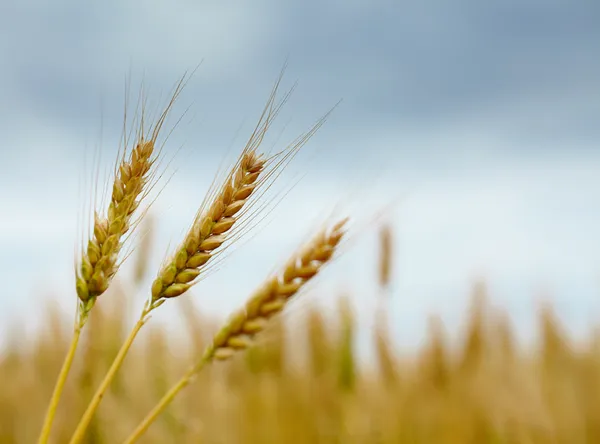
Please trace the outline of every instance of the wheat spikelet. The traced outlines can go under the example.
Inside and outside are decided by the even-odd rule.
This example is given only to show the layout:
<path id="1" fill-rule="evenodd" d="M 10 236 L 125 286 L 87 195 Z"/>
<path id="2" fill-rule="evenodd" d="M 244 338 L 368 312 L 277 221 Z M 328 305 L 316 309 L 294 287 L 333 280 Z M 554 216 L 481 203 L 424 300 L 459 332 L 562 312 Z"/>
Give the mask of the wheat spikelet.
<path id="1" fill-rule="evenodd" d="M 322 231 L 297 255 L 291 258 L 281 273 L 267 280 L 248 301 L 243 308 L 233 314 L 226 326 L 214 337 L 212 345 L 207 351 L 206 357 L 222 360 L 228 359 L 238 350 L 246 349 L 251 343 L 251 339 L 265 328 L 267 321 L 282 310 L 293 296 L 311 279 L 315 276 L 326 263 L 330 261 L 336 248 L 344 235 L 344 227 L 347 221 L 345 219 L 335 225 L 328 231 Z"/>
<path id="2" fill-rule="evenodd" d="M 84 303 L 94 300 L 106 291 L 119 266 L 119 254 L 123 246 L 123 239 L 130 230 L 134 213 L 148 194 L 157 159 L 156 143 L 164 123 L 184 84 L 185 77 L 179 81 L 166 108 L 149 131 L 145 133 L 143 115 L 140 121 L 135 147 L 127 154 L 127 147 L 124 148 L 122 157 L 116 168 L 109 206 L 105 214 L 94 211 L 93 231 L 85 247 L 82 251 L 80 260 L 76 270 L 76 288 L 79 299 Z"/>

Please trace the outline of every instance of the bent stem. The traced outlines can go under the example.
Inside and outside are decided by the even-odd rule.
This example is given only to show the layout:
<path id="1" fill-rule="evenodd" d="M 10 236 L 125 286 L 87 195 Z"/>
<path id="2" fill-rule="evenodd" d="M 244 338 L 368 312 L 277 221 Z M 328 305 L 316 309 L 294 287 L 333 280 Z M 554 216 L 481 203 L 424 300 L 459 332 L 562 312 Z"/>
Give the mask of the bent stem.
<path id="1" fill-rule="evenodd" d="M 114 378 L 117 372 L 120 368 L 136 337 L 140 330 L 147 321 L 151 311 L 161 305 L 162 301 L 156 302 L 147 302 L 138 320 L 120 349 L 111 366 L 94 395 L 81 419 L 78 424 L 69 444 L 79 444 L 84 439 L 86 431 L 103 397 Z"/>
<path id="2" fill-rule="evenodd" d="M 206 350 L 200 361 L 189 369 L 180 380 L 171 387 L 171 388 L 148 414 L 129 437 L 125 440 L 123 444 L 132 444 L 141 438 L 151 425 L 170 404 L 179 393 L 192 382 L 195 376 L 211 361 L 214 354 L 215 348 L 211 345 Z"/>
<path id="3" fill-rule="evenodd" d="M 62 366 L 51 397 L 40 435 L 38 439 L 38 444 L 46 444 L 49 439 L 53 422 L 68 375 L 72 366 L 82 330 L 87 321 L 89 313 L 93 306 L 95 301 L 94 299 L 90 299 L 86 304 L 81 306 L 77 318 L 77 322 L 75 326 L 72 339 L 66 356 Z"/>

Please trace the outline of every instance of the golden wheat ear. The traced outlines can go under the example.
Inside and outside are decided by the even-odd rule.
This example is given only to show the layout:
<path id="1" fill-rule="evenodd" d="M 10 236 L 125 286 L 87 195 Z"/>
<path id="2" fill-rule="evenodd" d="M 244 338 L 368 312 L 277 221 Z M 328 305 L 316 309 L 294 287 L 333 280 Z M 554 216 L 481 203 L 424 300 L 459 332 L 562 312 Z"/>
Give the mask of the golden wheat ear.
<path id="1" fill-rule="evenodd" d="M 255 336 L 264 330 L 270 320 L 284 309 L 287 305 L 306 285 L 314 277 L 332 260 L 337 249 L 345 234 L 346 218 L 328 229 L 321 231 L 301 249 L 291 257 L 280 271 L 267 279 L 255 292 L 241 309 L 234 313 L 214 337 L 199 361 L 173 386 L 124 443 L 129 444 L 136 442 L 156 419 L 174 399 L 180 391 L 184 389 L 205 366 L 215 360 L 225 360 L 230 358 L 238 351 L 247 349 Z"/>
<path id="2" fill-rule="evenodd" d="M 152 301 L 179 296 L 189 289 L 194 283 L 204 267 L 211 259 L 220 252 L 220 248 L 235 231 L 235 226 L 240 216 L 244 214 L 243 209 L 256 194 L 258 190 L 265 182 L 261 180 L 261 176 L 265 171 L 266 160 L 260 155 L 256 154 L 254 150 L 244 152 L 235 166 L 229 174 L 219 192 L 215 195 L 209 208 L 197 217 L 179 249 L 169 263 L 165 265 L 153 283 L 151 291 Z"/>
<path id="3" fill-rule="evenodd" d="M 76 288 L 78 297 L 85 306 L 93 304 L 96 299 L 106 291 L 120 264 L 119 259 L 126 235 L 142 219 L 133 220 L 134 214 L 148 194 L 157 176 L 156 166 L 160 150 L 157 146 L 157 141 L 167 117 L 185 84 L 186 76 L 184 76 L 177 85 L 166 108 L 153 125 L 147 131 L 144 127 L 143 109 L 136 135 L 136 140 L 131 150 L 124 146 L 122 157 L 116 165 L 109 203 L 105 213 L 95 211 L 94 216 L 93 229 L 85 247 L 81 252 L 81 256 L 76 271 Z"/>
<path id="4" fill-rule="evenodd" d="M 170 259 L 163 266 L 152 284 L 150 306 L 162 303 L 167 299 L 180 296 L 198 282 L 201 275 L 208 272 L 216 257 L 222 254 L 232 243 L 247 233 L 248 226 L 263 213 L 264 207 L 255 208 L 261 198 L 297 153 L 322 125 L 330 114 L 325 114 L 309 131 L 303 134 L 283 150 L 272 155 L 257 152 L 272 123 L 291 94 L 292 90 L 288 91 L 280 101 L 276 102 L 277 93 L 281 79 L 280 76 L 273 89 L 257 125 L 237 161 L 219 186 L 214 188 L 208 193 L 183 241 Z"/>

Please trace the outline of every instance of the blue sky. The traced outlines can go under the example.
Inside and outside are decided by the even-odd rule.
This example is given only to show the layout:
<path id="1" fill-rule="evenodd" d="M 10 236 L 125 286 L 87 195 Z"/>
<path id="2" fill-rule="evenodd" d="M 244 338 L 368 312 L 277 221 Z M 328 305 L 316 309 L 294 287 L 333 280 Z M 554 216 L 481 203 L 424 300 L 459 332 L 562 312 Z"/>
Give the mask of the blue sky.
<path id="1" fill-rule="evenodd" d="M 69 315 L 73 310 L 72 258 L 81 206 L 80 177 L 86 172 L 84 159 L 99 145 L 106 163 L 115 156 L 121 126 L 125 78 L 129 75 L 134 92 L 143 78 L 152 104 L 158 104 L 182 73 L 203 62 L 182 95 L 174 114 L 191 109 L 166 145 L 170 153 L 184 147 L 173 163 L 174 176 L 154 206 L 161 235 L 152 261 L 156 266 L 190 221 L 213 173 L 229 150 L 241 149 L 286 58 L 289 63 L 283 85 L 299 84 L 269 140 L 284 146 L 340 99 L 344 101 L 285 174 L 282 187 L 305 175 L 286 200 L 271 214 L 271 223 L 238 249 L 222 269 L 197 287 L 195 298 L 203 309 L 223 315 L 244 300 L 247 293 L 337 203 L 363 221 L 393 198 L 400 197 L 391 214 L 396 232 L 398 257 L 391 312 L 400 342 L 412 342 L 421 337 L 428 313 L 440 313 L 451 328 L 457 324 L 468 302 L 473 278 L 486 278 L 494 304 L 507 309 L 524 335 L 532 336 L 535 305 L 541 297 L 551 297 L 570 330 L 580 332 L 599 315 L 600 244 L 600 3 L 582 0 L 427 1 L 415 2 L 374 0 L 279 2 L 273 0 L 208 2 L 201 1 L 53 2 L 8 0 L 0 8 L 0 204 L 0 277 L 5 287 L 0 300 L 0 322 L 43 317 L 40 301 L 51 300 Z M 374 302 L 375 228 L 363 225 L 354 245 L 320 280 L 323 290 L 309 297 L 326 305 L 333 304 L 336 289 L 349 289 L 366 325 Z M 157 317 L 170 326 L 178 311 L 169 305 Z"/>

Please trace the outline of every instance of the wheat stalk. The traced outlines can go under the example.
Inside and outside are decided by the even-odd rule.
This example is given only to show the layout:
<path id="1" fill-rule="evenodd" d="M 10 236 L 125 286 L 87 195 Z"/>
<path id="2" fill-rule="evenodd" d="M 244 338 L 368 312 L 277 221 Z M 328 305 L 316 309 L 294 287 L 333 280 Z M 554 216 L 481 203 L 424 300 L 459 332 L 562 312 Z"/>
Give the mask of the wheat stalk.
<path id="1" fill-rule="evenodd" d="M 208 364 L 215 360 L 226 360 L 232 357 L 236 352 L 247 349 L 256 335 L 264 330 L 269 320 L 282 311 L 293 297 L 330 261 L 345 233 L 347 218 L 335 224 L 330 230 L 322 230 L 302 249 L 289 260 L 280 272 L 267 279 L 242 308 L 235 312 L 216 335 L 202 356 L 166 394 L 123 444 L 132 444 L 139 439 L 156 419 L 174 399 L 178 393 L 191 383 L 196 375 Z"/>
<path id="2" fill-rule="evenodd" d="M 155 123 L 145 133 L 143 111 L 139 123 L 135 145 L 131 150 L 127 150 L 127 138 L 124 132 L 125 141 L 122 156 L 115 167 L 115 171 L 110 202 L 104 215 L 95 210 L 92 234 L 80 253 L 80 258 L 75 267 L 76 283 L 76 290 L 79 300 L 73 336 L 50 401 L 38 441 L 41 444 L 47 443 L 60 398 L 74 359 L 81 333 L 97 298 L 107 290 L 120 265 L 120 255 L 126 235 L 138 221 L 133 220 L 134 214 L 152 187 L 152 181 L 155 177 L 155 167 L 158 155 L 156 148 L 157 140 L 167 117 L 185 84 L 185 75 L 176 86 L 169 102 Z"/>
<path id="3" fill-rule="evenodd" d="M 148 319 L 150 314 L 167 300 L 181 295 L 198 282 L 198 278 L 203 271 L 207 271 L 207 264 L 216 256 L 224 252 L 227 245 L 236 240 L 248 221 L 252 220 L 260 211 L 251 212 L 252 206 L 261 195 L 260 189 L 267 188 L 280 171 L 324 122 L 329 113 L 320 119 L 312 128 L 284 150 L 269 157 L 257 152 L 270 126 L 291 93 L 291 89 L 280 102 L 276 102 L 277 93 L 283 74 L 283 70 L 273 89 L 257 125 L 236 163 L 227 175 L 222 185 L 208 193 L 182 243 L 171 258 L 161 269 L 152 285 L 150 297 L 144 305 L 139 318 L 123 345 L 81 419 L 69 444 L 79 444 L 83 439 L 87 428 L 105 393 L 128 352 L 135 338 Z"/>

